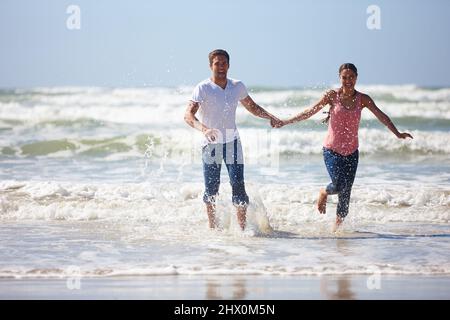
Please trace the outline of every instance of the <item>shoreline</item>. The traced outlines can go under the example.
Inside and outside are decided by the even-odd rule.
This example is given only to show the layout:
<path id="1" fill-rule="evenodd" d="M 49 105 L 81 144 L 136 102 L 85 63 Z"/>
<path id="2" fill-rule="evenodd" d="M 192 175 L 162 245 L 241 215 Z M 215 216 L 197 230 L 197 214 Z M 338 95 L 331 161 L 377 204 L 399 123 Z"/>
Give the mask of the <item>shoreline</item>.
<path id="1" fill-rule="evenodd" d="M 134 276 L 94 278 L 64 278 L 56 279 L 52 278 L 0 279 L 0 300 L 32 300 L 36 299 L 49 300 L 98 300 L 102 299 L 139 300 L 306 300 L 333 300 L 337 299 L 352 300 L 390 300 L 395 299 L 406 300 L 429 299 L 446 300 L 450 299 L 450 275 L 352 275 L 299 276 L 262 276 L 258 275 L 248 276 L 241 275 L 227 276 L 198 275 L 194 276 Z"/>

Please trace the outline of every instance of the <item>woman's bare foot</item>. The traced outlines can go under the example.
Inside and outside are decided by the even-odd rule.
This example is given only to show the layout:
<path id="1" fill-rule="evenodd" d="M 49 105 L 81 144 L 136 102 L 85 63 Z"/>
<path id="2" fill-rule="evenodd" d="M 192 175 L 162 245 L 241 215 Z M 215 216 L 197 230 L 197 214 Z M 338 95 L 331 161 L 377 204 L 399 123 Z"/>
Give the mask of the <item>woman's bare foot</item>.
<path id="1" fill-rule="evenodd" d="M 317 208 L 319 212 L 319 213 L 324 214 L 326 213 L 326 208 L 327 196 L 328 196 L 325 189 L 321 189 L 319 193 L 318 201 L 317 204 Z"/>
<path id="2" fill-rule="evenodd" d="M 335 225 L 333 229 L 333 233 L 334 231 L 335 233 L 342 224 L 344 220 L 344 218 L 337 216 L 336 219 Z"/>

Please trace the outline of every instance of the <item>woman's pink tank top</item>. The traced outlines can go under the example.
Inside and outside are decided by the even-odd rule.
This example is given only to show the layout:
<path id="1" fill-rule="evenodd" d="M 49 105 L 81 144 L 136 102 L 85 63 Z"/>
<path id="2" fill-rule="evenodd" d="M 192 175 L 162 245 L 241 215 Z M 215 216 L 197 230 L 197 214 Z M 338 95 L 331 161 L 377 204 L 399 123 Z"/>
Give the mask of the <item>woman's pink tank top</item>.
<path id="1" fill-rule="evenodd" d="M 342 105 L 337 94 L 333 100 L 332 106 L 330 109 L 330 120 L 328 126 L 328 133 L 324 142 L 324 147 L 330 149 L 339 154 L 346 156 L 351 154 L 357 150 L 359 145 L 358 140 L 358 131 L 361 115 L 362 108 L 361 101 L 361 93 L 356 93 L 356 104 L 353 109 L 349 110 Z"/>

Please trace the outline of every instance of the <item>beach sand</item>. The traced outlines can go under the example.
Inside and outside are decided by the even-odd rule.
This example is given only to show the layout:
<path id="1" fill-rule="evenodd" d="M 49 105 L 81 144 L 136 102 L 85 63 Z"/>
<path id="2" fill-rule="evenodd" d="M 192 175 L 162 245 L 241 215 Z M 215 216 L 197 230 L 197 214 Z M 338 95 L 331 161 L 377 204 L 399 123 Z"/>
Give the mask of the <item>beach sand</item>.
<path id="1" fill-rule="evenodd" d="M 65 278 L 57 279 L 0 279 L 0 299 L 5 300 L 17 299 L 21 300 L 34 299 L 95 299 L 182 300 L 290 300 L 311 299 L 315 300 L 328 299 L 408 299 L 450 299 L 450 276 L 446 275 L 371 275 L 287 276 L 269 276 L 245 275 L 209 276 L 157 276 L 135 277 L 116 277 L 69 279 Z"/>

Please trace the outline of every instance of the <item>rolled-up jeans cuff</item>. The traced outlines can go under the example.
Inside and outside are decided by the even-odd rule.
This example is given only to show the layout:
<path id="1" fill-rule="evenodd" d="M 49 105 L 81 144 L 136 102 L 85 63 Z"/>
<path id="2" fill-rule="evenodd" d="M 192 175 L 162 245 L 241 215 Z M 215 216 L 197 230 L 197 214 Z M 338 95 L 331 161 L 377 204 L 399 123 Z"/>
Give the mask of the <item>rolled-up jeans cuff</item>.
<path id="1" fill-rule="evenodd" d="M 330 185 L 327 185 L 326 189 L 325 189 L 327 194 L 330 195 L 338 194 L 340 192 L 336 191 L 336 187 L 332 184 L 328 184 Z"/>
<path id="2" fill-rule="evenodd" d="M 203 196 L 203 202 L 207 204 L 215 204 L 216 202 L 217 194 L 215 195 L 209 195 L 205 193 Z"/>
<path id="3" fill-rule="evenodd" d="M 236 207 L 247 207 L 249 203 L 248 197 L 246 200 L 242 201 L 237 200 L 233 200 L 233 205 Z"/>

